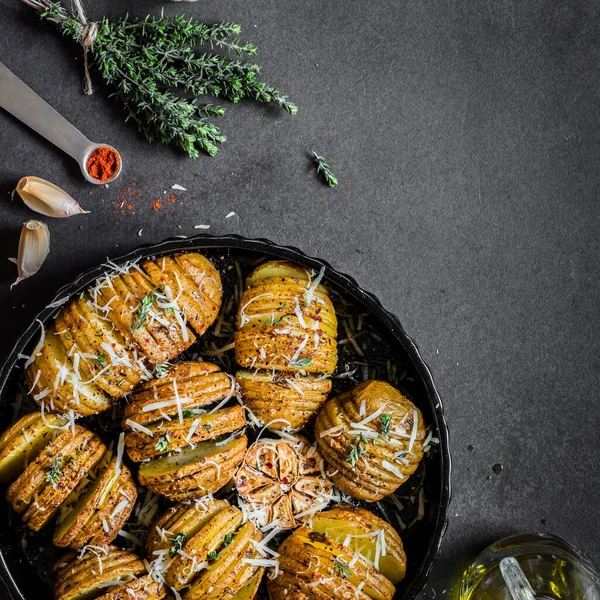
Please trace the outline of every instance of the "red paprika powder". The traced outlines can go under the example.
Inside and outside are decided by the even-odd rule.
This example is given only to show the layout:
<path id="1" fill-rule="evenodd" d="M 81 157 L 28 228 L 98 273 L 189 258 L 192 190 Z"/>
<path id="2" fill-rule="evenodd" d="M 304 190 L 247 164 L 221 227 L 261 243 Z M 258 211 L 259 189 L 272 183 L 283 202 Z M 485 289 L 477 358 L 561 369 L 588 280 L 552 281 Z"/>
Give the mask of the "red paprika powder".
<path id="1" fill-rule="evenodd" d="M 88 174 L 93 178 L 101 182 L 106 182 L 111 180 L 120 168 L 120 156 L 115 150 L 107 146 L 100 146 L 91 153 L 87 161 L 86 166 Z"/>

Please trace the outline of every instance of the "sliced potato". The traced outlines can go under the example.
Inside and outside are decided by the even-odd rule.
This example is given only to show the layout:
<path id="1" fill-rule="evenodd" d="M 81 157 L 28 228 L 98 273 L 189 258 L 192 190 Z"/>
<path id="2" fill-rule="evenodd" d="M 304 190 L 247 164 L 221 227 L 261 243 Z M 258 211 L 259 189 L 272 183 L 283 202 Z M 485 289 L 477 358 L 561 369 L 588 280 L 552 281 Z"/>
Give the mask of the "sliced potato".
<path id="1" fill-rule="evenodd" d="M 8 484 L 15 480 L 23 471 L 29 462 L 35 460 L 42 451 L 65 426 L 68 422 L 63 418 L 56 415 L 50 414 L 42 418 L 41 413 L 31 413 L 24 416 L 17 421 L 0 436 L 0 484 Z"/>
<path id="2" fill-rule="evenodd" d="M 370 380 L 362 383 L 352 390 L 327 401 L 318 414 L 315 426 L 315 436 L 321 453 L 327 464 L 333 481 L 340 490 L 360 500 L 377 501 L 395 491 L 417 468 L 423 456 L 423 445 L 426 435 L 426 428 L 422 415 L 412 402 L 386 382 Z M 356 424 L 376 413 L 380 415 L 357 428 Z M 388 419 L 386 427 L 381 418 Z"/>
<path id="3" fill-rule="evenodd" d="M 244 292 L 237 316 L 237 331 L 235 339 L 236 362 L 244 368 L 294 372 L 332 374 L 337 362 L 337 321 L 334 308 L 325 288 L 319 285 L 315 288 L 312 282 L 316 275 L 290 263 L 270 262 L 259 266 L 247 279 L 247 288 Z"/>
<path id="4" fill-rule="evenodd" d="M 140 382 L 143 372 L 129 352 L 127 344 L 119 333 L 112 325 L 108 317 L 100 315 L 94 308 L 90 299 L 84 296 L 72 301 L 63 308 L 57 317 L 56 322 L 57 333 L 72 359 L 77 360 L 78 372 L 84 380 L 94 379 L 96 385 L 114 398 L 119 398 L 133 389 Z"/>
<path id="5" fill-rule="evenodd" d="M 82 554 L 69 553 L 59 559 L 54 567 L 54 578 L 55 582 L 54 593 L 55 600 L 88 600 L 100 598 L 105 600 L 118 598 L 122 600 L 120 596 L 110 596 L 111 593 L 122 586 L 146 575 L 146 571 L 143 561 L 133 552 L 118 549 L 115 545 L 102 548 L 90 548 Z M 139 595 L 134 597 L 153 598 Z M 147 584 L 151 587 L 150 581 L 144 580 Z"/>
<path id="6" fill-rule="evenodd" d="M 406 557 L 401 539 L 398 534 L 392 526 L 363 508 L 347 505 L 337 505 L 326 511 L 317 514 L 312 518 L 311 529 L 343 544 L 352 550 L 361 554 L 368 562 L 374 563 L 378 557 L 378 565 L 380 573 L 395 585 L 405 578 L 406 570 Z M 380 546 L 379 551 L 381 555 L 381 540 L 379 536 L 383 536 L 385 540 L 386 554 L 378 556 L 378 538 Z M 378 536 L 368 536 L 376 532 Z"/>
<path id="7" fill-rule="evenodd" d="M 83 416 L 94 414 L 101 412 L 111 407 L 111 398 L 93 382 L 89 380 L 84 380 L 75 373 L 71 357 L 69 357 L 64 346 L 56 334 L 56 329 L 52 326 L 47 329 L 43 346 L 31 365 L 26 370 L 26 381 L 31 390 L 31 395 L 38 405 L 44 404 L 46 411 L 65 413 L 71 410 Z"/>
<path id="8" fill-rule="evenodd" d="M 170 366 L 165 375 L 159 378 L 152 379 L 136 389 L 129 399 L 129 403 L 124 407 L 124 428 L 128 419 L 140 424 L 145 425 L 164 419 L 164 414 L 173 419 L 178 416 L 178 398 L 182 410 L 201 409 L 224 399 L 233 393 L 231 377 L 220 370 L 219 366 L 211 363 L 186 361 Z"/>
<path id="9" fill-rule="evenodd" d="M 6 494 L 7 500 L 32 530 L 37 531 L 53 516 L 61 504 L 76 487 L 81 480 L 101 459 L 107 448 L 98 436 L 76 424 L 73 435 L 70 429 L 62 432 L 25 470 L 9 488 Z"/>
<path id="10" fill-rule="evenodd" d="M 148 533 L 146 544 L 146 556 L 153 561 L 156 551 L 165 550 L 171 550 L 175 538 L 179 535 L 183 535 L 185 540 L 191 539 L 216 513 L 230 505 L 224 500 L 219 500 L 208 497 L 205 502 L 198 502 L 180 503 L 171 507 L 154 522 Z"/>
<path id="11" fill-rule="evenodd" d="M 396 590 L 389 576 L 397 583 L 404 578 L 406 562 L 401 540 L 391 526 L 366 510 L 353 507 L 339 506 L 314 516 L 311 527 L 303 526 L 292 533 L 279 548 L 279 574 L 267 582 L 270 600 L 277 600 L 301 598 L 305 600 L 324 600 L 342 598 L 348 600 L 355 598 L 378 600 L 391 600 Z M 383 544 L 389 554 L 388 560 L 383 563 Z M 372 540 L 380 547 L 374 547 Z"/>
<path id="12" fill-rule="evenodd" d="M 259 421 L 264 425 L 270 424 L 268 429 L 279 430 L 286 428 L 296 431 L 302 429 L 325 402 L 332 386 L 330 379 L 319 376 L 309 375 L 302 377 L 295 377 L 289 374 L 272 371 L 247 371 L 241 370 L 236 373 L 236 378 L 244 403 Z"/>
<path id="13" fill-rule="evenodd" d="M 198 444 L 195 448 L 187 447 L 181 451 L 141 463 L 139 473 L 140 484 L 159 494 L 166 496 L 172 499 L 183 499 L 202 496 L 217 491 L 233 477 L 238 466 L 243 460 L 247 445 L 247 437 L 243 435 L 229 441 L 223 445 L 217 447 L 218 440 L 212 440 Z"/>
<path id="14" fill-rule="evenodd" d="M 258 592 L 260 585 L 264 572 L 264 567 L 259 567 L 255 573 L 247 580 L 244 586 L 240 590 L 233 598 L 233 600 L 253 600 Z M 241 579 L 245 578 L 242 575 Z"/>
<path id="15" fill-rule="evenodd" d="M 127 433 L 125 439 L 128 455 L 133 461 L 138 462 L 148 459 L 192 445 L 198 444 L 233 432 L 244 427 L 246 423 L 244 407 L 238 405 L 221 409 L 211 413 L 179 419 L 175 418 L 169 421 L 162 420 L 158 423 L 148 425 L 147 428 L 153 435 L 135 430 Z M 156 442 L 161 438 L 166 442 L 162 445 Z"/>
<path id="16" fill-rule="evenodd" d="M 260 542 L 263 537 L 259 530 L 250 522 L 246 522 L 233 534 L 230 541 L 218 552 L 217 556 L 191 583 L 185 594 L 186 600 L 217 600 L 235 595 L 238 591 L 242 590 L 247 583 L 262 568 L 249 562 L 257 559 L 261 556 L 253 542 Z"/>
<path id="17" fill-rule="evenodd" d="M 174 257 L 165 256 L 153 261 L 145 261 L 142 266 L 155 285 L 162 288 L 167 296 L 171 298 L 177 298 L 177 303 L 189 323 L 198 335 L 202 335 L 214 321 L 221 305 L 222 287 L 220 277 L 212 263 L 200 255 L 196 255 L 197 261 L 202 261 L 203 269 L 202 275 L 192 276 L 188 274 L 190 267 L 186 269 L 181 265 L 191 264 L 189 255 L 179 255 L 186 258 L 179 261 Z M 205 286 L 207 290 L 205 294 L 204 290 Z"/>
<path id="18" fill-rule="evenodd" d="M 74 490 L 61 507 L 60 522 L 55 531 L 53 541 L 59 547 L 81 548 L 88 544 L 103 546 L 113 541 L 129 517 L 134 507 L 137 496 L 137 488 L 128 468 L 122 463 L 117 471 L 117 458 L 108 450 L 98 467 L 90 474 L 88 481 L 83 482 Z"/>
<path id="19" fill-rule="evenodd" d="M 161 600 L 167 597 L 168 591 L 164 586 L 153 580 L 150 575 L 144 575 L 140 577 L 122 585 L 112 591 L 98 597 L 97 600 Z"/>
<path id="20" fill-rule="evenodd" d="M 195 535 L 184 544 L 181 552 L 176 553 L 165 575 L 165 580 L 168 585 L 178 590 L 188 585 L 196 575 L 195 567 L 199 564 L 207 562 L 210 554 L 219 552 L 229 541 L 243 520 L 242 512 L 234 506 L 229 505 L 216 512 Z"/>

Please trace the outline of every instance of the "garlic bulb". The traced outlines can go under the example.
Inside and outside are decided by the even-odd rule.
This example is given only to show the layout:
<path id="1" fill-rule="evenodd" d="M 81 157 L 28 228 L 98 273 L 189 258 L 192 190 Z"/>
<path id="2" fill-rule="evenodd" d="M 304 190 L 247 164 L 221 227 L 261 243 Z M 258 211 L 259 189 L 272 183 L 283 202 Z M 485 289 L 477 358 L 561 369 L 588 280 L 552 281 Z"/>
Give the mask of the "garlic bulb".
<path id="1" fill-rule="evenodd" d="M 20 238 L 19 244 L 17 264 L 18 270 L 18 278 L 11 286 L 11 288 L 23 280 L 35 274 L 41 267 L 49 252 L 50 235 L 47 226 L 42 222 L 35 220 L 30 220 L 24 223 Z"/>
<path id="2" fill-rule="evenodd" d="M 29 176 L 21 178 L 16 187 L 17 192 L 27 206 L 36 212 L 50 217 L 59 218 L 69 217 L 78 214 L 86 214 L 90 211 L 83 210 L 77 202 L 66 192 L 57 186 L 41 178 L 33 176 Z"/>

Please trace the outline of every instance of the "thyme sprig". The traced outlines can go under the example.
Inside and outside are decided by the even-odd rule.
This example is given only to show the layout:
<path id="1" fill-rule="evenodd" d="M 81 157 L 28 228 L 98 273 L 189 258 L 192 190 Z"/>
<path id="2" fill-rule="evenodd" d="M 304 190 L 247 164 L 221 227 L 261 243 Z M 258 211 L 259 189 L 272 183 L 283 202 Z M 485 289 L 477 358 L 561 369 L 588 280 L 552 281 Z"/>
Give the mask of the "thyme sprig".
<path id="1" fill-rule="evenodd" d="M 240 26 L 232 23 L 207 24 L 182 17 L 166 17 L 161 13 L 160 17 L 147 16 L 143 21 L 126 17 L 116 20 L 102 19 L 97 25 L 96 37 L 88 50 L 88 61 L 111 91 L 110 96 L 123 105 L 128 120 L 132 120 L 149 142 L 158 141 L 179 146 L 192 158 L 197 158 L 202 150 L 213 157 L 218 151 L 218 146 L 226 139 L 219 128 L 207 119 L 225 114 L 224 107 L 205 101 L 212 96 L 236 103 L 244 99 L 275 105 L 294 115 L 298 108 L 276 89 L 259 80 L 260 66 L 242 58 L 256 55 L 256 46 L 239 40 Z M 50 0 L 22 0 L 38 11 L 41 19 L 54 23 L 65 37 L 80 42 L 86 25 L 57 2 Z M 235 55 L 234 57 L 218 54 L 215 50 Z"/>
<path id="2" fill-rule="evenodd" d="M 352 467 L 355 467 L 358 462 L 359 458 L 366 453 L 366 448 L 367 440 L 361 433 L 355 440 L 352 445 L 350 450 L 346 458 L 346 462 L 350 463 Z"/>
<path id="3" fill-rule="evenodd" d="M 321 176 L 324 182 L 330 187 L 335 187 L 339 183 L 337 178 L 333 173 L 330 166 L 326 161 L 324 157 L 319 155 L 315 152 L 313 152 L 313 161 L 316 167 L 317 174 Z"/>
<path id="4" fill-rule="evenodd" d="M 168 540 L 172 543 L 169 549 L 169 556 L 174 557 L 177 553 L 181 551 L 185 545 L 187 541 L 187 537 L 185 533 L 181 532 Z"/>

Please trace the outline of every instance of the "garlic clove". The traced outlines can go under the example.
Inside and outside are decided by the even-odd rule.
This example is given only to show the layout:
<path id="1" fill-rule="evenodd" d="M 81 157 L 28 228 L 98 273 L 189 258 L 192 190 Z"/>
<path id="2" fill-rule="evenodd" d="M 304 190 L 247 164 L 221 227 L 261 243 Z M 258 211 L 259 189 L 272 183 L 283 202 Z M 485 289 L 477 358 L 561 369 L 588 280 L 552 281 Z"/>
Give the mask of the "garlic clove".
<path id="1" fill-rule="evenodd" d="M 38 272 L 46 258 L 49 252 L 50 235 L 47 226 L 42 222 L 35 220 L 30 220 L 24 223 L 20 238 L 19 245 L 17 262 L 18 272 L 18 279 L 11 285 L 11 289 L 15 285 Z"/>
<path id="2" fill-rule="evenodd" d="M 36 212 L 50 217 L 59 218 L 69 217 L 78 214 L 86 214 L 90 211 L 83 210 L 77 202 L 69 194 L 59 187 L 41 178 L 33 176 L 29 176 L 21 178 L 16 187 L 17 192 L 27 206 Z"/>

